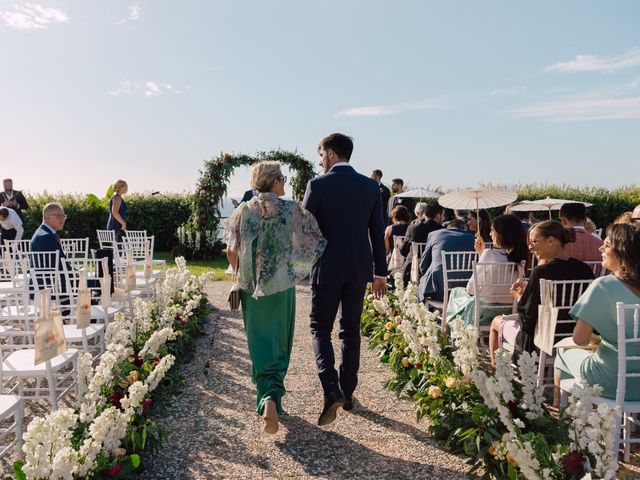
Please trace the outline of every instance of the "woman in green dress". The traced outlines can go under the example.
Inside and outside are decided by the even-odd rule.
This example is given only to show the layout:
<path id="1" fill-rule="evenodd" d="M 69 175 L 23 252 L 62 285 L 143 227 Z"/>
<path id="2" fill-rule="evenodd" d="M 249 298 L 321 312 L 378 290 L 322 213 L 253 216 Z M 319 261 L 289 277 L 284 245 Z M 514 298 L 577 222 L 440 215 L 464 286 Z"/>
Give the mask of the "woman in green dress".
<path id="1" fill-rule="evenodd" d="M 292 345 L 295 320 L 295 292 L 296 272 L 307 272 L 324 250 L 326 243 L 313 216 L 296 202 L 282 199 L 286 177 L 281 174 L 280 162 L 264 161 L 253 166 L 251 178 L 252 187 L 260 192 L 258 196 L 240 204 L 229 219 L 226 231 L 227 253 L 230 264 L 236 268 L 244 322 L 252 365 L 252 380 L 257 386 L 256 412 L 263 416 L 265 433 L 275 434 L 278 429 L 278 415 L 283 413 L 281 399 L 285 392 L 284 379 L 288 368 Z"/>
<path id="2" fill-rule="evenodd" d="M 560 380 L 571 378 L 583 379 L 591 385 L 599 384 L 603 387 L 602 397 L 613 399 L 616 397 L 618 364 L 618 349 L 616 315 L 616 302 L 622 302 L 626 304 L 640 304 L 640 226 L 632 224 L 610 225 L 607 231 L 607 236 L 600 248 L 603 267 L 613 272 L 613 274 L 596 279 L 588 288 L 570 311 L 570 315 L 578 321 L 573 332 L 573 341 L 578 345 L 588 345 L 592 333 L 596 332 L 602 337 L 596 351 L 576 348 L 559 349 L 555 362 L 555 378 L 556 390 L 559 391 Z M 631 378 L 627 380 L 625 401 L 640 401 L 640 378 Z M 626 354 L 628 356 L 640 356 L 640 344 L 628 344 Z M 628 333 L 633 329 L 632 312 L 629 310 L 626 326 Z M 640 366 L 636 361 L 629 365 L 630 373 L 640 373 Z"/>

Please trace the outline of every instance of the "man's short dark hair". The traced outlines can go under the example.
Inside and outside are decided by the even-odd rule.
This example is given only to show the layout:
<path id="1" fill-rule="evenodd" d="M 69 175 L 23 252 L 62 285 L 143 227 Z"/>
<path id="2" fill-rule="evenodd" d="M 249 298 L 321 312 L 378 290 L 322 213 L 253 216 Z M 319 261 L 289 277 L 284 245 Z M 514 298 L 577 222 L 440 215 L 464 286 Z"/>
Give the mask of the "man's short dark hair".
<path id="1" fill-rule="evenodd" d="M 376 169 L 372 171 L 372 174 L 378 177 L 382 178 L 383 174 L 381 170 L 377 169 Z"/>
<path id="2" fill-rule="evenodd" d="M 9 209 L 5 207 L 0 207 L 0 218 L 6 219 L 9 215 Z"/>
<path id="3" fill-rule="evenodd" d="M 426 209 L 425 216 L 430 219 L 434 219 L 439 213 L 443 213 L 444 212 L 444 208 L 440 205 L 436 203 L 428 203 Z"/>
<path id="4" fill-rule="evenodd" d="M 526 220 L 528 220 L 529 214 L 529 212 L 527 211 L 510 211 L 509 213 L 514 215 L 520 219 L 521 221 Z"/>
<path id="5" fill-rule="evenodd" d="M 353 150 L 353 141 L 351 137 L 340 133 L 334 133 L 322 139 L 319 146 L 326 150 L 332 150 L 338 158 L 349 161 Z"/>
<path id="6" fill-rule="evenodd" d="M 404 184 L 403 180 L 399 178 L 394 178 L 396 179 L 392 179 L 392 183 L 394 183 L 398 184 L 402 186 L 404 186 Z"/>
<path id="7" fill-rule="evenodd" d="M 582 203 L 566 203 L 561 206 L 559 215 L 560 217 L 572 222 L 582 222 L 586 220 L 586 206 Z"/>
<path id="8" fill-rule="evenodd" d="M 449 229 L 453 228 L 458 229 L 464 230 L 468 229 L 466 224 L 463 220 L 457 219 L 453 219 L 448 222 L 447 227 Z"/>

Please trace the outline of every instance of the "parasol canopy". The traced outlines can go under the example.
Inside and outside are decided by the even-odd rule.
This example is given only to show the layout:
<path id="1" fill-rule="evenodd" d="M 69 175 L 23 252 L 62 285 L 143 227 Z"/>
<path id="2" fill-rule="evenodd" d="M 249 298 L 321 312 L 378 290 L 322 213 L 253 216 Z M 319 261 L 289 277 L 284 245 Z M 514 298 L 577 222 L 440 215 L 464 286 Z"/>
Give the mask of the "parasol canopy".
<path id="1" fill-rule="evenodd" d="M 398 197 L 426 198 L 439 198 L 442 194 L 433 191 L 427 190 L 421 187 L 416 189 L 406 191 L 396 195 Z"/>
<path id="2" fill-rule="evenodd" d="M 510 207 L 511 211 L 549 211 L 549 217 L 551 220 L 551 210 L 559 210 L 565 203 L 581 203 L 587 207 L 593 206 L 592 204 L 587 202 L 582 202 L 574 200 L 548 198 L 530 201 L 523 201 Z"/>
<path id="3" fill-rule="evenodd" d="M 439 197 L 438 202 L 440 205 L 446 208 L 461 210 L 479 210 L 482 208 L 491 208 L 506 205 L 517 199 L 517 194 L 509 190 L 497 188 L 485 188 L 481 189 L 471 189 L 447 193 Z"/>

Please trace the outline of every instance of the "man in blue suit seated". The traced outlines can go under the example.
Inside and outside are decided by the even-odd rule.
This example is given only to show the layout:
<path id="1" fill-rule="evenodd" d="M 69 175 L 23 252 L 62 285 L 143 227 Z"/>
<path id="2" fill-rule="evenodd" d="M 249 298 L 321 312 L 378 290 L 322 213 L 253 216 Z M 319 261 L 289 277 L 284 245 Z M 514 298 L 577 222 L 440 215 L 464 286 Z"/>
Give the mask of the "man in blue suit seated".
<path id="1" fill-rule="evenodd" d="M 31 239 L 30 247 L 33 252 L 59 251 L 59 256 L 61 260 L 65 258 L 65 254 L 62 248 L 61 242 L 57 232 L 61 230 L 64 226 L 66 218 L 63 207 L 57 203 L 48 203 L 43 209 L 43 222 L 34 233 Z"/>
<path id="2" fill-rule="evenodd" d="M 456 219 L 449 222 L 446 229 L 437 230 L 432 232 L 428 235 L 427 242 L 421 258 L 420 271 L 421 278 L 419 284 L 418 296 L 420 301 L 424 302 L 427 298 L 438 301 L 442 301 L 444 297 L 444 292 L 445 288 L 444 284 L 442 259 L 441 252 L 470 251 L 474 251 L 474 245 L 475 237 L 472 232 L 467 231 L 465 223 L 462 220 Z"/>

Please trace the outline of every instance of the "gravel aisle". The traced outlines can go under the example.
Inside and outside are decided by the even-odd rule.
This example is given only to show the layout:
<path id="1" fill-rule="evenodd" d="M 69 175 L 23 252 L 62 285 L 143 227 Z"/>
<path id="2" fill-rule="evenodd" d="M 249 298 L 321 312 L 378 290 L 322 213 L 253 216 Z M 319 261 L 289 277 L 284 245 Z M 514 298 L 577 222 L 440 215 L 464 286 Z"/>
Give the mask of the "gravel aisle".
<path id="1" fill-rule="evenodd" d="M 195 359 L 183 367 L 182 372 L 188 382 L 183 392 L 167 401 L 157 418 L 169 431 L 169 439 L 155 457 L 148 458 L 142 479 L 301 479 L 445 479 L 464 478 L 467 467 L 460 458 L 448 454 L 441 445 L 426 433 L 426 425 L 416 422 L 413 404 L 407 400 L 400 400 L 381 386 L 390 373 L 365 346 L 362 352 L 359 385 L 354 395 L 360 403 L 351 413 L 340 410 L 336 422 L 322 429 L 315 424 L 322 405 L 321 387 L 316 372 L 308 325 L 310 294 L 308 286 L 298 286 L 296 330 L 290 369 L 285 381 L 287 392 L 282 404 L 289 415 L 282 416 L 280 430 L 274 437 L 260 434 L 261 421 L 254 411 L 254 389 L 250 379 L 250 365 L 241 315 L 225 310 L 229 283 L 215 282 L 209 288 L 210 301 L 221 310 L 214 314 L 205 337 L 199 340 Z"/>

